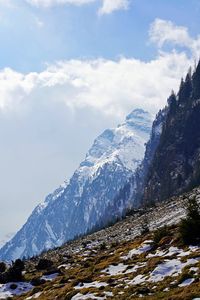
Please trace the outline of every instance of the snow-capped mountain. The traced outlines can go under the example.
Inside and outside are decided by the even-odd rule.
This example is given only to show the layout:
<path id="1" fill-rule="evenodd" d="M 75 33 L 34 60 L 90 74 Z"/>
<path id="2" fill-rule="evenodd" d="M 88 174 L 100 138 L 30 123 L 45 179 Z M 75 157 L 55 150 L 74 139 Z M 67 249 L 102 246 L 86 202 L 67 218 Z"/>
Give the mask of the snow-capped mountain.
<path id="1" fill-rule="evenodd" d="M 123 213 L 124 207 L 117 207 L 116 212 L 113 203 L 117 194 L 140 164 L 144 156 L 146 142 L 148 141 L 151 129 L 152 119 L 148 112 L 138 109 L 127 116 L 125 122 L 114 129 L 107 129 L 96 139 L 87 154 L 85 159 L 80 165 L 73 175 L 70 180 L 46 197 L 45 202 L 37 206 L 25 224 L 21 229 L 0 251 L 0 259 L 9 260 L 25 256 L 32 256 L 37 254 L 44 250 L 59 246 L 68 241 L 102 226 L 116 217 Z M 109 220 L 107 212 L 112 206 L 112 212 L 109 213 Z"/>
<path id="2" fill-rule="evenodd" d="M 160 142 L 160 138 L 162 133 L 163 127 L 165 123 L 168 110 L 168 106 L 159 111 L 155 118 L 153 122 L 149 141 L 147 142 L 144 157 L 141 163 L 128 179 L 124 186 L 120 190 L 115 199 L 115 201 L 111 201 L 110 208 L 107 212 L 107 219 L 110 219 L 111 217 L 110 211 L 118 212 L 118 215 L 120 215 L 119 208 L 123 208 L 124 213 L 126 213 L 130 210 L 135 209 L 144 205 L 143 198 L 145 191 L 145 186 L 147 174 L 151 165 L 151 163 L 154 157 L 155 152 Z"/>

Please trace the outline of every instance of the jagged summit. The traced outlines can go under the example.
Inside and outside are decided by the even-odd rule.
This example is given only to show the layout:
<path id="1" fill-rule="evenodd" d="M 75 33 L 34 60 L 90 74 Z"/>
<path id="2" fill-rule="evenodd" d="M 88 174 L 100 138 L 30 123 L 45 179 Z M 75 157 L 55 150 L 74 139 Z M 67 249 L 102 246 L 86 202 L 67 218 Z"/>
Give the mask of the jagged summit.
<path id="1" fill-rule="evenodd" d="M 125 122 L 112 129 L 106 129 L 94 142 L 92 146 L 88 152 L 84 161 L 80 165 L 80 167 L 84 167 L 91 168 L 91 173 L 95 172 L 92 167 L 98 168 L 102 165 L 113 160 L 118 160 L 125 164 L 126 168 L 133 170 L 135 167 L 135 160 L 137 160 L 137 152 L 140 160 L 141 155 L 140 154 L 140 149 L 134 148 L 134 160 L 132 160 L 132 154 L 129 153 L 129 149 L 131 151 L 133 139 L 135 140 L 135 146 L 140 145 L 146 138 L 146 134 L 150 133 L 152 121 L 152 116 L 147 112 L 141 109 L 137 109 L 127 116 Z"/>
<path id="2" fill-rule="evenodd" d="M 140 120 L 144 120 L 142 121 L 146 120 L 144 119 L 149 120 L 150 116 L 149 112 L 145 111 L 142 109 L 134 109 L 131 113 L 126 116 L 126 121 L 135 121 L 136 124 L 138 119 L 138 121 Z"/>
<path id="3" fill-rule="evenodd" d="M 149 130 L 152 128 L 149 128 L 149 124 L 150 118 L 151 117 L 148 112 L 147 112 L 142 109 L 135 109 L 128 115 L 127 115 L 126 119 L 126 123 L 127 123 L 131 126 L 133 126 L 139 130 L 142 129 L 144 132 L 145 130 L 149 132 Z"/>
<path id="4" fill-rule="evenodd" d="M 123 207 L 120 209 L 114 205 L 108 219 L 107 211 L 112 205 L 120 189 L 134 172 L 141 162 L 144 156 L 145 149 L 145 145 L 149 138 L 152 119 L 150 115 L 142 110 L 134 110 L 126 119 L 124 123 L 115 128 L 105 130 L 94 142 L 87 154 L 85 159 L 80 165 L 68 182 L 56 190 L 46 198 L 45 202 L 36 207 L 24 226 L 0 251 L 0 259 L 7 260 L 15 259 L 19 257 L 35 255 L 46 249 L 50 249 L 76 237 L 106 225 L 108 221 L 112 221 L 116 216 L 120 217 L 123 212 Z"/>

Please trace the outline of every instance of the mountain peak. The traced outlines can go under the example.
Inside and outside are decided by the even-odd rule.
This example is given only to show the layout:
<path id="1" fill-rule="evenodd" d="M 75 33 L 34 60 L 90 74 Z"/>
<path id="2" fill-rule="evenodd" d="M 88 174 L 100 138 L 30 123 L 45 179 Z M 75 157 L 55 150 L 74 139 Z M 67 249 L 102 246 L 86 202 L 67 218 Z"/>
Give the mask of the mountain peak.
<path id="1" fill-rule="evenodd" d="M 148 112 L 143 110 L 144 109 L 138 108 L 139 109 L 134 109 L 131 113 L 127 115 L 125 123 L 129 125 L 134 127 L 137 131 L 138 130 L 146 132 L 149 132 L 151 129 L 151 125 L 153 120 L 153 116 Z"/>
<path id="2" fill-rule="evenodd" d="M 131 113 L 127 115 L 126 120 L 130 120 L 133 119 L 138 118 L 142 119 L 140 118 L 146 118 L 144 117 L 149 116 L 149 113 L 148 112 L 143 110 L 144 109 L 138 108 L 136 109 L 134 109 Z"/>
<path id="3" fill-rule="evenodd" d="M 45 249 L 49 249 L 61 245 L 65 242 L 90 231 L 104 226 L 109 222 L 115 220 L 116 216 L 120 218 L 126 209 L 126 203 L 123 205 L 117 205 L 115 201 L 115 197 L 139 165 L 144 157 L 145 145 L 150 135 L 151 121 L 148 113 L 138 109 L 132 112 L 124 123 L 115 128 L 105 130 L 102 134 L 97 137 L 87 154 L 85 159 L 80 165 L 66 185 L 60 187 L 47 197 L 45 201 L 35 209 L 25 224 L 12 240 L 5 245 L 0 251 L 0 259 L 11 260 L 25 256 L 31 256 L 39 253 Z M 109 209 L 112 205 L 113 209 Z"/>
<path id="4" fill-rule="evenodd" d="M 146 140 L 146 136 L 150 134 L 152 119 L 150 114 L 141 109 L 135 109 L 127 116 L 124 123 L 120 124 L 115 128 L 110 129 L 106 129 L 103 133 L 96 138 L 92 146 L 88 152 L 85 160 L 81 164 L 82 167 L 92 167 L 98 163 L 98 165 L 113 160 L 120 159 L 121 163 L 125 163 L 123 162 L 126 161 L 125 165 L 129 167 L 132 171 L 135 165 L 132 159 L 132 155 L 131 155 L 123 149 L 128 149 L 130 150 L 133 145 L 143 145 L 143 147 Z M 138 156 L 141 158 L 141 154 L 139 152 Z M 135 150 L 135 156 L 137 151 Z M 128 164 L 126 163 L 130 160 Z"/>

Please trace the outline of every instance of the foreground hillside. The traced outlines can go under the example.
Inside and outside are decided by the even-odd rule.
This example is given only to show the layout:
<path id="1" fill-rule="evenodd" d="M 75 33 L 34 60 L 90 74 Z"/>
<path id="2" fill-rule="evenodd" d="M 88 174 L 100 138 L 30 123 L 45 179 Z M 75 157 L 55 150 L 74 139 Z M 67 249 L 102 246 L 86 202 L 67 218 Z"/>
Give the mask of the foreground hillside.
<path id="1" fill-rule="evenodd" d="M 106 229 L 67 244 L 54 250 L 44 253 L 38 257 L 25 262 L 24 282 L 12 284 L 5 284 L 0 286 L 0 299 L 5 299 L 17 293 L 14 299 L 53 299 L 70 299 L 74 300 L 93 299 L 141 299 L 181 299 L 188 300 L 200 297 L 199 269 L 200 265 L 200 246 L 183 246 L 180 241 L 177 224 L 185 213 L 184 208 L 188 199 L 195 197 L 200 203 L 200 188 L 196 188 L 191 192 L 182 196 L 173 198 L 161 205 L 149 210 L 144 214 L 139 212 Z M 155 232 L 154 229 L 168 224 L 166 228 Z M 141 231 L 147 231 L 147 219 L 150 231 L 141 235 Z M 29 292 L 18 296 L 23 292 Z"/>

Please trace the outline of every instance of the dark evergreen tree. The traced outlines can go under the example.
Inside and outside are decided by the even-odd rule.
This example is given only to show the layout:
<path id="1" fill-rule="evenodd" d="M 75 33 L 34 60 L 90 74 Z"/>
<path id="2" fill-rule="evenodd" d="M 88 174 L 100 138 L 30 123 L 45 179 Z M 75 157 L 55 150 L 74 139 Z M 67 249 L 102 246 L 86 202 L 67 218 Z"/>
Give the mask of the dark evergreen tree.
<path id="1" fill-rule="evenodd" d="M 192 96 L 193 100 L 195 100 L 200 99 L 200 83 L 199 85 L 200 81 L 200 60 L 196 68 L 196 70 L 193 75 L 192 77 L 193 85 L 193 91 Z"/>
<path id="2" fill-rule="evenodd" d="M 38 263 L 36 267 L 37 270 L 44 270 L 52 267 L 53 265 L 53 261 L 49 260 L 50 259 L 45 259 L 41 258 Z"/>
<path id="3" fill-rule="evenodd" d="M 149 222 L 147 217 L 145 215 L 142 219 L 141 226 L 141 235 L 146 234 L 150 231 L 149 226 Z"/>
<path id="4" fill-rule="evenodd" d="M 185 82 L 182 78 L 179 91 L 178 96 L 179 105 L 180 104 L 187 104 L 187 103 L 189 100 L 191 96 L 192 92 L 192 83 L 191 70 L 190 68 L 186 76 L 185 80 Z"/>
<path id="5" fill-rule="evenodd" d="M 181 78 L 181 81 L 179 89 L 178 96 L 179 102 L 183 102 L 182 101 L 184 97 L 184 83 L 185 85 L 183 78 Z"/>
<path id="6" fill-rule="evenodd" d="M 168 101 L 168 103 L 169 109 L 172 114 L 175 114 L 176 113 L 177 105 L 176 95 L 175 94 L 173 90 L 170 96 L 167 101 Z"/>
<path id="7" fill-rule="evenodd" d="M 0 273 L 2 273 L 6 271 L 6 264 L 4 262 L 0 262 Z"/>
<path id="8" fill-rule="evenodd" d="M 200 217 L 199 206 L 195 198 L 195 197 L 188 201 L 186 218 L 181 221 L 179 230 L 182 241 L 185 244 L 193 244 L 195 245 L 200 243 Z"/>

